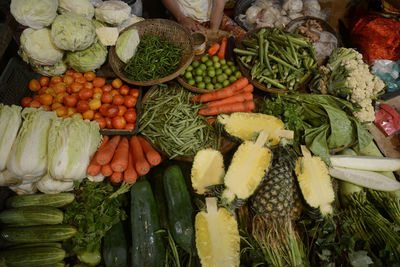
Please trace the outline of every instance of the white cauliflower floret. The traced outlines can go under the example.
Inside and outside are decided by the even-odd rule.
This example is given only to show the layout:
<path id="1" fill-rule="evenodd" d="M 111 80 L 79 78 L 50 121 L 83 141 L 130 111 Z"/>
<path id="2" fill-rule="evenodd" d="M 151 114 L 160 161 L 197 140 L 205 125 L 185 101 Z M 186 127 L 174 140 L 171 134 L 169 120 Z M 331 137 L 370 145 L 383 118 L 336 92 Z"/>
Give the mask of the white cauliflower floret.
<path id="1" fill-rule="evenodd" d="M 364 99 L 358 103 L 361 107 L 361 111 L 360 109 L 359 111 L 354 113 L 354 115 L 359 121 L 364 122 L 371 122 L 375 120 L 375 115 L 374 108 L 372 104 L 372 100 L 367 98 Z"/>

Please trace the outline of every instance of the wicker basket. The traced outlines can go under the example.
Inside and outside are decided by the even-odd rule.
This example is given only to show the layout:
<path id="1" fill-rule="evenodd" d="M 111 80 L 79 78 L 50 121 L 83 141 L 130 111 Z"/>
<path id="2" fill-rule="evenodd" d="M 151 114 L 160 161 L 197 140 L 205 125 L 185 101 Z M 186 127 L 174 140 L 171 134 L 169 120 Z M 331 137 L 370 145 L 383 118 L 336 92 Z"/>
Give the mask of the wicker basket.
<path id="1" fill-rule="evenodd" d="M 231 141 L 227 138 L 223 136 L 222 135 L 221 140 L 220 150 L 222 154 L 228 153 L 231 150 L 238 144 L 236 143 Z M 144 111 L 143 109 L 143 105 L 149 97 L 158 87 L 157 85 L 153 85 L 147 92 L 143 97 L 142 100 L 141 105 L 141 110 Z M 194 161 L 194 157 L 182 156 L 178 156 L 173 159 L 176 160 L 190 162 Z M 152 142 L 145 137 L 147 141 L 149 141 L 156 150 L 165 158 L 169 158 L 169 157 L 165 152 L 160 150 L 155 146 L 152 143 Z"/>
<path id="2" fill-rule="evenodd" d="M 146 81 L 135 81 L 128 78 L 121 70 L 126 64 L 121 61 L 116 54 L 114 45 L 109 49 L 109 61 L 113 70 L 117 76 L 126 82 L 138 86 L 150 86 L 170 81 L 177 77 L 180 73 L 188 67 L 194 57 L 193 42 L 189 31 L 179 24 L 173 21 L 164 19 L 149 19 L 137 23 L 125 29 L 124 31 L 134 28 L 138 30 L 140 38 L 141 37 L 146 34 L 151 34 L 160 36 L 169 40 L 179 47 L 183 48 L 181 60 L 175 71 L 169 75 L 156 80 Z"/>
<path id="3" fill-rule="evenodd" d="M 206 52 L 212 44 L 221 42 L 221 41 L 223 37 L 229 37 L 230 33 L 225 31 L 217 30 L 211 30 L 207 29 L 201 32 L 205 35 L 207 40 L 206 45 Z M 185 79 L 179 76 L 178 76 L 177 80 L 183 87 L 193 92 L 198 93 L 208 93 L 216 90 L 218 89 L 212 90 L 202 89 L 191 85 L 187 83 Z M 195 59 L 200 59 L 201 55 L 200 56 L 196 56 Z"/>

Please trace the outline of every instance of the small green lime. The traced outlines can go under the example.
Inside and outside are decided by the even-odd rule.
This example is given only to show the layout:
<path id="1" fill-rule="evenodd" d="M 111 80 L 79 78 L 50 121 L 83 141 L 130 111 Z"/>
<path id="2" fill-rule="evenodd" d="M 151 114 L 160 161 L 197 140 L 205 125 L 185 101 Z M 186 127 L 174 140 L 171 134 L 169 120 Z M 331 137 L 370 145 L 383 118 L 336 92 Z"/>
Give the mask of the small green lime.
<path id="1" fill-rule="evenodd" d="M 186 70 L 187 71 L 192 71 L 194 69 L 193 66 L 189 66 Z"/>
<path id="2" fill-rule="evenodd" d="M 215 77 L 212 78 L 212 83 L 215 84 L 217 83 L 217 78 Z"/>
<path id="3" fill-rule="evenodd" d="M 224 73 L 220 75 L 223 75 L 225 81 L 226 80 L 228 79 L 228 76 Z"/>
<path id="4" fill-rule="evenodd" d="M 213 77 L 215 76 L 215 71 L 208 71 L 208 76 L 212 78 Z"/>
<path id="5" fill-rule="evenodd" d="M 205 83 L 211 83 L 211 79 L 212 81 L 211 77 L 207 76 L 205 76 L 203 80 L 204 80 Z"/>
<path id="6" fill-rule="evenodd" d="M 201 76 L 196 76 L 195 79 L 196 82 L 198 83 L 203 81 L 203 77 Z"/>
<path id="7" fill-rule="evenodd" d="M 213 66 L 214 62 L 213 64 L 212 60 L 207 60 L 205 63 L 207 67 L 209 67 Z"/>
<path id="8" fill-rule="evenodd" d="M 214 67 L 211 67 L 207 68 L 207 71 L 215 71 L 215 68 Z"/>
<path id="9" fill-rule="evenodd" d="M 227 65 L 222 65 L 221 69 L 224 71 L 230 67 Z"/>
<path id="10" fill-rule="evenodd" d="M 194 61 L 193 61 L 191 65 L 194 67 L 192 68 L 197 68 L 200 64 L 201 63 L 197 60 L 196 60 Z"/>
<path id="11" fill-rule="evenodd" d="M 218 62 L 219 60 L 218 56 L 215 56 L 215 54 L 212 58 L 213 63 L 214 62 Z"/>
<path id="12" fill-rule="evenodd" d="M 200 76 L 203 74 L 203 70 L 201 68 L 197 68 L 195 71 L 195 75 Z"/>
<path id="13" fill-rule="evenodd" d="M 219 61 L 221 65 L 225 65 L 227 63 L 225 59 L 222 59 Z"/>
<path id="14" fill-rule="evenodd" d="M 221 74 L 217 76 L 217 81 L 220 83 L 224 82 L 226 79 L 223 74 Z"/>
<path id="15" fill-rule="evenodd" d="M 181 74 L 180 72 L 180 76 L 183 77 L 185 76 L 185 72 L 184 70 Z"/>
<path id="16" fill-rule="evenodd" d="M 226 87 L 230 85 L 230 84 L 229 80 L 224 80 L 222 84 L 223 84 L 223 87 Z"/>
<path id="17" fill-rule="evenodd" d="M 206 89 L 209 90 L 214 90 L 214 85 L 210 83 L 208 85 L 207 83 Z"/>
<path id="18" fill-rule="evenodd" d="M 189 79 L 188 82 L 188 84 L 192 86 L 195 85 L 195 80 L 191 79 Z"/>
<path id="19" fill-rule="evenodd" d="M 214 86 L 215 89 L 219 89 L 222 88 L 222 84 L 220 83 L 216 83 Z"/>
<path id="20" fill-rule="evenodd" d="M 221 69 L 217 69 L 216 71 L 216 75 L 219 75 L 223 73 L 223 70 Z"/>
<path id="21" fill-rule="evenodd" d="M 241 78 L 242 77 L 242 73 L 240 71 L 236 71 L 235 74 L 234 74 L 237 79 Z"/>
<path id="22" fill-rule="evenodd" d="M 229 78 L 229 82 L 231 83 L 235 83 L 233 82 L 237 81 L 237 78 L 234 76 L 230 76 Z"/>
<path id="23" fill-rule="evenodd" d="M 234 66 L 234 62 L 232 61 L 227 61 L 227 65 L 232 66 Z"/>
<path id="24" fill-rule="evenodd" d="M 215 68 L 221 68 L 221 64 L 219 62 L 215 62 L 214 65 Z"/>
<path id="25" fill-rule="evenodd" d="M 231 66 L 231 70 L 234 72 L 238 71 L 238 67 L 236 66 Z"/>
<path id="26" fill-rule="evenodd" d="M 224 73 L 228 75 L 228 76 L 232 74 L 232 70 L 230 68 L 226 68 L 224 71 Z"/>
<path id="27" fill-rule="evenodd" d="M 205 85 L 206 86 L 204 82 L 201 82 L 197 84 L 197 87 L 203 89 L 205 89 Z"/>
<path id="28" fill-rule="evenodd" d="M 201 60 L 204 64 L 208 59 L 209 58 L 205 55 L 201 57 Z"/>
<path id="29" fill-rule="evenodd" d="M 187 79 L 191 79 L 192 77 L 192 73 L 190 72 L 186 72 L 185 75 L 186 80 Z"/>
<path id="30" fill-rule="evenodd" d="M 201 64 L 200 64 L 199 68 L 203 69 L 201 70 L 206 70 L 207 68 L 207 66 L 203 63 Z"/>

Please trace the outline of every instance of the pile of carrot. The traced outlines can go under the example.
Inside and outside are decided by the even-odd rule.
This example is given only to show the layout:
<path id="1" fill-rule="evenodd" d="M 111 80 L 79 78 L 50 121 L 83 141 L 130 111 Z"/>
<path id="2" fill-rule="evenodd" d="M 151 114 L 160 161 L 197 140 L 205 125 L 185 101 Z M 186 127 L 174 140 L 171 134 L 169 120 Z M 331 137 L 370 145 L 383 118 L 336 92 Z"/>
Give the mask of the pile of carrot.
<path id="1" fill-rule="evenodd" d="M 198 102 L 207 103 L 207 106 L 199 110 L 199 114 L 204 116 L 208 116 L 217 115 L 222 113 L 245 112 L 251 112 L 254 110 L 255 106 L 252 93 L 254 89 L 253 85 L 249 83 L 247 78 L 241 78 L 229 86 L 212 92 L 199 95 L 192 97 L 190 101 Z"/>
<path id="2" fill-rule="evenodd" d="M 95 176 L 101 173 L 103 175 L 110 178 L 113 183 L 119 183 L 123 181 L 129 184 L 134 184 L 139 176 L 147 174 L 152 166 L 159 165 L 162 159 L 160 155 L 144 137 L 140 136 L 132 136 L 129 142 L 126 137 L 116 136 L 111 138 L 108 136 L 104 136 L 102 142 L 90 163 L 87 170 L 88 175 Z"/>
<path id="3" fill-rule="evenodd" d="M 221 43 L 222 44 L 216 43 L 215 43 L 207 50 L 208 54 L 212 56 L 216 55 L 221 59 L 225 58 L 225 55 L 227 47 L 227 38 L 225 37 L 223 37 Z"/>

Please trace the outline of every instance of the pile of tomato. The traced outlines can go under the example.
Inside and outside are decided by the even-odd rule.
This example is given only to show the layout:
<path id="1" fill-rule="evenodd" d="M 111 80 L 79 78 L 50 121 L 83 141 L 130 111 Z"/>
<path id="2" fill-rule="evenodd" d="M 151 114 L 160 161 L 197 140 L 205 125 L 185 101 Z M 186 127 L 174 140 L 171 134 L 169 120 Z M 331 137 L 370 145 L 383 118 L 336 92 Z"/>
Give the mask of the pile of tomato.
<path id="1" fill-rule="evenodd" d="M 94 72 L 79 73 L 72 70 L 67 70 L 64 76 L 42 77 L 39 80 L 33 79 L 29 82 L 29 89 L 37 93 L 33 98 L 29 97 L 24 97 L 21 101 L 21 105 L 24 107 L 42 108 L 47 111 L 55 111 L 57 116 L 65 118 L 70 117 L 77 117 L 89 120 L 96 120 L 101 128 L 134 130 L 136 123 L 136 105 L 139 95 L 139 89 L 133 89 L 126 85 L 118 78 L 114 79 L 111 83 L 106 83 L 105 79 L 101 77 L 97 77 Z"/>

